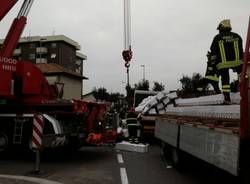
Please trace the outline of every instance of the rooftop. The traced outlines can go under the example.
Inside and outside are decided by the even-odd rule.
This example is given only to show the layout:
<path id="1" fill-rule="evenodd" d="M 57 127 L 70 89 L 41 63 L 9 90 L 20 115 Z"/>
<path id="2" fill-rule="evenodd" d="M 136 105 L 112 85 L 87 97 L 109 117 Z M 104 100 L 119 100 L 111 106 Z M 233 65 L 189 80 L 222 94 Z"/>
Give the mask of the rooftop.
<path id="1" fill-rule="evenodd" d="M 49 42 L 62 41 L 67 43 L 75 47 L 77 51 L 81 49 L 81 46 L 75 41 L 64 35 L 54 35 L 52 36 L 35 36 L 21 37 L 19 41 L 19 43 L 23 43 L 36 42 Z M 84 60 L 88 59 L 87 58 L 87 56 L 79 52 L 76 52 L 77 57 L 79 57 Z M 0 44 L 3 44 L 4 39 L 0 39 Z"/>
<path id="2" fill-rule="evenodd" d="M 55 63 L 44 63 L 40 64 L 36 64 L 36 65 L 45 75 L 48 74 L 46 75 L 61 74 L 59 73 L 63 74 L 66 74 L 76 77 L 83 79 L 88 79 L 87 77 L 83 76 L 78 73 L 71 71 Z"/>

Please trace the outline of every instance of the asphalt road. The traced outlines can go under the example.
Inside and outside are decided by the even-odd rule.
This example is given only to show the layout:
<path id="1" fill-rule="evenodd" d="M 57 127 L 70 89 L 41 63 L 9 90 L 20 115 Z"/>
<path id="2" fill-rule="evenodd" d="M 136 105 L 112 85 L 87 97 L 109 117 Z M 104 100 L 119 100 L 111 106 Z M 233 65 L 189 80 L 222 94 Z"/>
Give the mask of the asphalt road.
<path id="1" fill-rule="evenodd" d="M 238 183 L 238 180 L 234 177 L 226 173 L 208 165 L 198 161 L 194 159 L 189 160 L 185 162 L 185 166 L 180 172 L 173 168 L 167 170 L 167 168 L 160 150 L 159 146 L 155 145 L 149 147 L 149 153 L 139 155 L 138 153 L 130 152 L 122 152 L 124 159 L 124 164 L 127 169 L 128 176 L 130 184 L 142 184 L 140 183 L 147 184 L 201 184 L 222 183 L 233 184 Z"/>
<path id="2" fill-rule="evenodd" d="M 221 183 L 234 184 L 239 182 L 236 178 L 224 172 L 201 162 L 190 160 L 186 163 L 184 170 L 180 172 L 174 169 L 167 169 L 162 157 L 160 147 L 156 144 L 154 144 L 149 146 L 149 151 L 146 153 L 141 153 L 122 151 L 118 151 L 110 147 L 85 147 L 75 153 L 62 151 L 52 152 L 44 152 L 41 157 L 41 173 L 40 177 L 50 180 L 60 182 L 66 184 L 127 184 L 201 184 Z M 28 176 L 35 166 L 34 154 L 27 153 L 23 152 L 19 153 L 15 152 L 14 154 L 1 155 L 0 160 L 0 174 L 17 175 Z M 19 184 L 17 181 L 15 184 Z"/>

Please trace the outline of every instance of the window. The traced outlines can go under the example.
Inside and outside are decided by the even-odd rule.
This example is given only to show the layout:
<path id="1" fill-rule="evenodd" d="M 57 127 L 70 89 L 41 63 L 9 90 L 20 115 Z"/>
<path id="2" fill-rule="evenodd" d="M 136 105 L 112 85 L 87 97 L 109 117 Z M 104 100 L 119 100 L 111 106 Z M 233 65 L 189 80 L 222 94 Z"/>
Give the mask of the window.
<path id="1" fill-rule="evenodd" d="M 80 74 L 80 69 L 79 68 L 75 70 L 75 72 Z"/>
<path id="2" fill-rule="evenodd" d="M 54 48 L 58 47 L 57 46 L 57 43 L 51 43 L 51 47 Z"/>
<path id="3" fill-rule="evenodd" d="M 36 48 L 36 44 L 34 43 L 30 43 L 29 47 L 32 49 L 32 48 Z"/>
<path id="4" fill-rule="evenodd" d="M 51 59 L 55 59 L 56 57 L 56 53 L 52 53 L 51 55 Z"/>
<path id="5" fill-rule="evenodd" d="M 34 60 L 36 57 L 36 55 L 34 54 L 30 54 L 29 57 L 30 60 Z"/>

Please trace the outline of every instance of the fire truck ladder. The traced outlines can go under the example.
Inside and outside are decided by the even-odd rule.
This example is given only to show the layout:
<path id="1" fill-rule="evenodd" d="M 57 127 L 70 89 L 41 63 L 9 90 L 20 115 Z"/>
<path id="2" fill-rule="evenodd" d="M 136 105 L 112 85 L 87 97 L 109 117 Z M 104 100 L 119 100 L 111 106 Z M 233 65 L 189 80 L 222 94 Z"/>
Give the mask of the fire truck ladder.
<path id="1" fill-rule="evenodd" d="M 20 119 L 18 116 L 15 120 L 15 124 L 13 136 L 13 144 L 21 144 L 22 142 L 23 126 L 25 120 L 24 119 Z"/>

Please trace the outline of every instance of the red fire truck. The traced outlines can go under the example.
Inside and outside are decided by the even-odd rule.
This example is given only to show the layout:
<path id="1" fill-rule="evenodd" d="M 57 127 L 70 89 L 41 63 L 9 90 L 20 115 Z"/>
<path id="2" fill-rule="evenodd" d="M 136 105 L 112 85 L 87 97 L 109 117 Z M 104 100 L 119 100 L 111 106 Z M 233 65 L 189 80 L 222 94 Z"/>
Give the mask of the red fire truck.
<path id="1" fill-rule="evenodd" d="M 90 103 L 79 100 L 63 100 L 57 98 L 59 94 L 55 86 L 49 85 L 43 74 L 35 65 L 28 61 L 19 61 L 12 58 L 13 54 L 26 23 L 27 17 L 34 0 L 24 0 L 17 17 L 15 18 L 0 50 L 0 151 L 12 147 L 29 147 L 31 144 L 32 128 L 34 115 L 38 114 L 42 115 L 44 123 L 42 147 L 51 148 L 65 146 L 71 146 L 77 148 L 86 143 L 90 143 L 99 144 L 105 141 L 112 141 L 115 136 L 114 130 L 105 131 L 105 114 L 109 107 L 107 103 Z M 16 4 L 17 0 L 0 0 L 0 22 L 12 7 Z"/>

